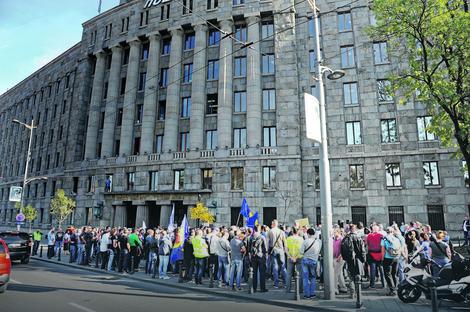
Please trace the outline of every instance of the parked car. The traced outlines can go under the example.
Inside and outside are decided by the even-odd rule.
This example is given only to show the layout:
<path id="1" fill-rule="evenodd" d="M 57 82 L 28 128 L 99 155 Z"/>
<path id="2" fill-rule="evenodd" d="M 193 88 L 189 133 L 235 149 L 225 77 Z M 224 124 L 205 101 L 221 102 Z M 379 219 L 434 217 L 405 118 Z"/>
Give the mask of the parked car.
<path id="1" fill-rule="evenodd" d="M 11 270 L 11 263 L 9 251 L 7 245 L 4 240 L 3 241 L 0 237 L 0 293 L 6 292 L 5 291 L 10 278 Z"/>
<path id="2" fill-rule="evenodd" d="M 8 247 L 10 254 L 10 261 L 20 260 L 24 264 L 29 263 L 31 252 L 32 241 L 31 237 L 28 233 L 24 232 L 10 231 L 5 232 L 0 232 L 0 238 L 4 240 Z"/>

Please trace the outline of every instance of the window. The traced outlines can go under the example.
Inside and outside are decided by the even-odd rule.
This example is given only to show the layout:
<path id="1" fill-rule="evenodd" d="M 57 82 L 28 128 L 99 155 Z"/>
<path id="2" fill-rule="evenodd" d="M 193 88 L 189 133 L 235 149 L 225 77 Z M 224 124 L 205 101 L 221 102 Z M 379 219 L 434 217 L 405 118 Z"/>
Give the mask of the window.
<path id="1" fill-rule="evenodd" d="M 435 138 L 434 134 L 428 131 L 429 127 L 431 126 L 432 118 L 431 116 L 422 116 L 424 117 L 419 117 L 417 118 L 418 138 L 419 141 L 424 141 L 435 140 Z"/>
<path id="2" fill-rule="evenodd" d="M 162 55 L 169 55 L 171 51 L 171 39 L 164 39 L 162 43 Z"/>
<path id="3" fill-rule="evenodd" d="M 441 230 L 445 230 L 445 219 L 444 215 L 443 206 L 441 205 L 428 205 L 427 207 L 428 221 L 429 224 L 434 231 Z"/>
<path id="4" fill-rule="evenodd" d="M 316 223 L 317 227 L 319 225 L 321 225 L 321 217 L 322 219 L 321 207 L 318 207 L 317 205 L 316 210 Z"/>
<path id="5" fill-rule="evenodd" d="M 166 108 L 166 101 L 159 101 L 158 110 L 158 120 L 162 121 L 165 120 Z"/>
<path id="6" fill-rule="evenodd" d="M 355 82 L 350 82 L 348 83 L 343 83 L 344 104 L 346 106 L 350 106 L 357 105 L 359 104 L 358 100 L 358 96 L 357 83 Z"/>
<path id="7" fill-rule="evenodd" d="M 138 91 L 144 91 L 146 82 L 146 72 L 142 72 L 144 73 L 140 73 L 139 82 L 139 86 Z"/>
<path id="8" fill-rule="evenodd" d="M 378 65 L 381 64 L 385 64 L 389 62 L 387 48 L 387 42 L 375 42 L 373 44 L 374 64 Z"/>
<path id="9" fill-rule="evenodd" d="M 179 151 L 182 152 L 186 151 L 189 147 L 189 132 L 181 132 L 180 135 L 180 140 Z"/>
<path id="10" fill-rule="evenodd" d="M 105 36 L 104 38 L 105 40 L 110 38 L 112 33 L 112 24 L 108 24 L 110 25 L 106 25 L 105 28 Z"/>
<path id="11" fill-rule="evenodd" d="M 147 10 L 145 11 L 140 13 L 140 27 L 143 27 L 148 25 L 149 21 L 149 10 Z"/>
<path id="12" fill-rule="evenodd" d="M 363 165 L 359 164 L 357 165 L 351 165 L 349 166 L 350 178 L 350 188 L 353 189 L 360 189 L 365 188 L 364 175 L 364 170 Z"/>
<path id="13" fill-rule="evenodd" d="M 135 172 L 131 172 L 127 173 L 127 190 L 132 191 L 135 189 Z"/>
<path id="14" fill-rule="evenodd" d="M 264 167 L 263 168 L 263 189 L 274 189 L 276 186 L 276 167 L 272 166 L 266 166 Z"/>
<path id="15" fill-rule="evenodd" d="M 393 97 L 390 92 L 391 87 L 391 83 L 389 80 L 385 80 L 381 79 L 383 80 L 377 80 L 377 84 L 378 100 L 380 102 L 388 102 L 393 101 Z"/>
<path id="16" fill-rule="evenodd" d="M 170 4 L 166 5 L 161 6 L 160 18 L 162 21 L 165 20 L 169 19 L 170 13 Z"/>
<path id="17" fill-rule="evenodd" d="M 276 127 L 263 127 L 263 146 L 266 147 L 272 147 L 276 146 Z"/>
<path id="18" fill-rule="evenodd" d="M 309 17 L 308 20 L 308 29 L 309 37 L 311 38 L 315 38 L 316 34 L 316 30 L 315 21 L 313 18 L 314 17 Z M 319 36 L 320 35 L 321 37 L 321 19 L 318 19 L 320 32 Z"/>
<path id="19" fill-rule="evenodd" d="M 230 211 L 231 215 L 230 214 L 231 221 L 230 225 L 235 225 L 239 227 L 243 227 L 245 218 L 240 213 L 240 206 L 236 207 L 231 207 Z"/>
<path id="20" fill-rule="evenodd" d="M 56 157 L 55 166 L 56 168 L 59 167 L 60 161 L 60 153 L 58 152 L 56 153 Z"/>
<path id="21" fill-rule="evenodd" d="M 207 131 L 206 132 L 206 144 L 205 149 L 208 150 L 212 150 L 216 149 L 217 143 L 217 130 L 209 130 Z"/>
<path id="22" fill-rule="evenodd" d="M 150 171 L 149 174 L 149 190 L 152 191 L 157 191 L 158 189 L 158 171 Z"/>
<path id="23" fill-rule="evenodd" d="M 401 225 L 401 223 L 404 223 L 404 207 L 402 206 L 389 206 L 388 209 L 389 219 L 389 223 L 390 225 L 394 223 L 394 221 L 397 225 Z"/>
<path id="24" fill-rule="evenodd" d="M 155 148 L 155 153 L 160 154 L 162 153 L 163 141 L 163 135 L 156 135 Z"/>
<path id="25" fill-rule="evenodd" d="M 54 129 L 50 129 L 49 134 L 49 143 L 52 143 L 53 142 L 54 134 Z"/>
<path id="26" fill-rule="evenodd" d="M 424 185 L 427 186 L 440 185 L 439 176 L 438 163 L 435 161 L 425 161 L 427 162 L 423 162 L 424 178 Z"/>
<path id="27" fill-rule="evenodd" d="M 47 188 L 47 182 L 43 182 L 42 185 L 43 185 L 42 192 L 42 197 L 45 197 L 46 196 Z"/>
<path id="28" fill-rule="evenodd" d="M 190 114 L 191 106 L 191 97 L 186 97 L 182 98 L 181 116 L 183 118 L 189 118 Z"/>
<path id="29" fill-rule="evenodd" d="M 220 33 L 218 30 L 213 29 L 209 30 L 208 45 L 209 46 L 215 46 L 219 44 L 220 40 Z"/>
<path id="30" fill-rule="evenodd" d="M 262 91 L 263 109 L 264 110 L 273 110 L 276 108 L 275 105 L 275 89 L 265 89 Z"/>
<path id="31" fill-rule="evenodd" d="M 236 25 L 235 28 L 235 38 L 240 41 L 245 42 L 247 41 L 247 29 L 246 25 Z"/>
<path id="32" fill-rule="evenodd" d="M 462 160 L 462 166 L 464 174 L 462 175 L 464 175 L 464 179 L 465 185 L 466 187 L 470 187 L 470 183 L 469 174 L 467 168 L 467 164 L 465 160 Z"/>
<path id="33" fill-rule="evenodd" d="M 136 111 L 136 124 L 138 124 L 142 123 L 143 119 L 143 106 L 144 105 L 140 104 L 138 106 L 137 104 Z"/>
<path id="34" fill-rule="evenodd" d="M 120 108 L 118 109 L 117 118 L 117 126 L 121 126 L 122 125 L 123 109 L 124 108 Z"/>
<path id="35" fill-rule="evenodd" d="M 100 123 L 100 128 L 98 129 L 102 130 L 104 128 L 105 118 L 105 112 L 101 112 Z"/>
<path id="36" fill-rule="evenodd" d="M 185 35 L 185 39 L 184 50 L 191 50 L 195 48 L 195 34 L 193 33 L 188 33 Z"/>
<path id="37" fill-rule="evenodd" d="M 207 0 L 207 10 L 209 10 L 214 9 L 218 7 L 218 0 Z"/>
<path id="38" fill-rule="evenodd" d="M 265 54 L 263 55 L 262 56 L 262 74 L 274 74 L 275 69 L 275 65 L 274 54 Z"/>
<path id="39" fill-rule="evenodd" d="M 217 114 L 218 110 L 218 94 L 216 93 L 214 94 L 207 94 L 206 113 L 208 115 Z"/>
<path id="40" fill-rule="evenodd" d="M 73 177 L 73 185 L 72 192 L 76 194 L 78 191 L 79 177 Z"/>
<path id="41" fill-rule="evenodd" d="M 115 140 L 114 151 L 114 155 L 116 155 L 116 158 L 119 154 L 120 144 L 120 140 Z"/>
<path id="42" fill-rule="evenodd" d="M 168 83 L 168 68 L 163 68 L 161 69 L 160 82 L 160 87 L 167 87 Z"/>
<path id="43" fill-rule="evenodd" d="M 237 112 L 246 112 L 246 92 L 244 91 L 240 91 L 242 92 L 234 92 L 234 111 Z"/>
<path id="44" fill-rule="evenodd" d="M 267 22 L 262 22 L 262 34 L 261 39 L 268 39 L 273 37 L 274 33 L 274 25 L 272 21 L 265 21 Z"/>
<path id="45" fill-rule="evenodd" d="M 54 180 L 53 182 L 52 180 L 52 185 L 50 195 L 51 197 L 55 196 L 56 184 L 58 183 Z"/>
<path id="46" fill-rule="evenodd" d="M 212 188 L 212 181 L 213 173 L 212 169 L 202 169 L 202 189 L 207 189 L 211 190 Z"/>
<path id="47" fill-rule="evenodd" d="M 233 4 L 233 6 L 242 5 L 246 2 L 243 0 L 232 0 Z"/>
<path id="48" fill-rule="evenodd" d="M 143 60 L 148 60 L 149 54 L 149 43 L 147 42 L 142 45 L 141 58 Z"/>
<path id="49" fill-rule="evenodd" d="M 316 52 L 314 50 L 310 50 L 309 53 L 309 68 L 310 72 L 314 72 L 316 71 L 317 61 Z"/>
<path id="50" fill-rule="evenodd" d="M 237 57 L 234 59 L 235 63 L 235 67 L 234 76 L 237 77 L 244 77 L 246 76 L 246 72 L 247 64 L 246 57 Z"/>
<path id="51" fill-rule="evenodd" d="M 133 155 L 139 155 L 140 150 L 141 138 L 139 137 L 135 137 L 134 140 L 133 151 Z"/>
<path id="52" fill-rule="evenodd" d="M 231 190 L 243 190 L 244 186 L 244 168 L 242 167 L 233 167 L 235 168 L 231 168 Z"/>
<path id="53" fill-rule="evenodd" d="M 357 145 L 362 144 L 361 127 L 359 120 L 354 122 L 346 122 L 347 141 L 347 145 Z"/>
<path id="54" fill-rule="evenodd" d="M 396 119 L 385 119 L 381 120 L 381 131 L 382 143 L 393 143 L 398 141 L 397 130 Z"/>
<path id="55" fill-rule="evenodd" d="M 314 168 L 314 184 L 315 190 L 320 190 L 320 170 L 318 165 L 315 165 Z"/>
<path id="56" fill-rule="evenodd" d="M 130 49 L 131 48 L 126 48 L 123 50 L 122 65 L 127 65 L 129 61 Z"/>
<path id="57" fill-rule="evenodd" d="M 386 179 L 386 183 L 387 187 L 397 187 L 401 186 L 400 165 L 399 163 L 390 163 L 385 165 Z"/>
<path id="58" fill-rule="evenodd" d="M 352 29 L 351 12 L 341 12 L 343 13 L 338 13 L 338 31 L 341 32 L 351 31 Z"/>
<path id="59" fill-rule="evenodd" d="M 174 190 L 180 190 L 184 189 L 184 170 L 182 169 L 177 169 L 179 170 L 174 170 Z"/>
<path id="60" fill-rule="evenodd" d="M 183 79 L 183 83 L 190 83 L 192 81 L 193 63 L 188 63 L 190 64 L 185 64 L 184 67 Z"/>
<path id="61" fill-rule="evenodd" d="M 352 46 L 344 46 L 340 47 L 341 59 L 341 64 L 342 68 L 346 68 L 353 67 L 355 66 L 354 53 L 354 46 L 350 45 Z"/>
<path id="62" fill-rule="evenodd" d="M 126 77 L 122 77 L 121 79 L 120 88 L 120 95 L 124 95 L 125 94 L 126 82 Z"/>
<path id="63" fill-rule="evenodd" d="M 121 33 L 124 33 L 128 31 L 129 27 L 129 17 L 125 17 L 127 18 L 122 18 L 121 23 Z M 141 22 L 141 27 L 142 25 L 142 20 Z M 142 12 L 141 15 L 142 17 Z"/>
<path id="64" fill-rule="evenodd" d="M 109 83 L 107 82 L 104 83 L 103 94 L 103 99 L 107 99 L 108 91 Z M 46 108 L 45 120 L 47 120 L 47 110 Z"/>
<path id="65" fill-rule="evenodd" d="M 233 129 L 233 148 L 245 148 L 246 146 L 246 128 L 237 128 Z"/>
<path id="66" fill-rule="evenodd" d="M 367 220 L 366 207 L 362 206 L 353 206 L 351 207 L 352 217 L 352 223 L 357 225 L 360 221 L 363 225 L 365 225 L 367 224 Z"/>
<path id="67" fill-rule="evenodd" d="M 193 7 L 193 0 L 183 0 L 183 15 L 192 13 Z"/>
<path id="68" fill-rule="evenodd" d="M 207 76 L 207 80 L 217 80 L 219 76 L 219 60 L 210 60 L 208 61 Z"/>

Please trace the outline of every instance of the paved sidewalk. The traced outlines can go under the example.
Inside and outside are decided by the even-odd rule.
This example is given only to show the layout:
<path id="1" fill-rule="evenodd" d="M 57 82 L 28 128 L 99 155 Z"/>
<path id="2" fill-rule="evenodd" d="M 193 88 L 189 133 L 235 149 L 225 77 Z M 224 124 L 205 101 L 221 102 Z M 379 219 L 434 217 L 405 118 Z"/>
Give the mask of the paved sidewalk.
<path id="1" fill-rule="evenodd" d="M 248 294 L 247 289 L 247 285 L 242 285 L 243 291 L 234 291 L 228 288 L 218 288 L 216 282 L 214 288 L 209 288 L 209 280 L 203 280 L 204 285 L 198 286 L 190 282 L 182 283 L 178 283 L 178 276 L 169 274 L 170 279 L 166 280 L 157 279 L 152 279 L 151 275 L 147 275 L 143 272 L 137 272 L 133 274 L 123 274 L 112 271 L 107 271 L 95 268 L 94 266 L 86 266 L 68 263 L 69 257 L 64 255 L 60 263 L 56 257 L 51 259 L 43 258 L 36 256 L 33 259 L 100 273 L 106 273 L 112 275 L 144 282 L 156 283 L 170 287 L 208 294 L 212 294 L 215 296 L 232 298 L 247 301 L 256 301 L 256 302 L 296 309 L 320 311 L 352 311 L 371 310 L 381 312 L 403 312 L 409 312 L 413 311 L 422 312 L 427 312 L 431 311 L 430 301 L 421 298 L 416 304 L 405 304 L 395 297 L 385 297 L 386 289 L 363 290 L 363 308 L 359 309 L 355 309 L 356 303 L 354 299 L 349 299 L 349 295 L 343 295 L 337 296 L 336 300 L 331 301 L 323 300 L 323 291 L 317 291 L 317 299 L 303 299 L 301 294 L 301 301 L 294 300 L 294 293 L 286 293 L 285 289 L 276 289 L 268 287 L 269 291 L 266 293 L 260 293 Z M 465 306 L 442 302 L 439 311 L 464 311 Z M 267 285 L 271 285 L 271 281 L 267 281 Z"/>

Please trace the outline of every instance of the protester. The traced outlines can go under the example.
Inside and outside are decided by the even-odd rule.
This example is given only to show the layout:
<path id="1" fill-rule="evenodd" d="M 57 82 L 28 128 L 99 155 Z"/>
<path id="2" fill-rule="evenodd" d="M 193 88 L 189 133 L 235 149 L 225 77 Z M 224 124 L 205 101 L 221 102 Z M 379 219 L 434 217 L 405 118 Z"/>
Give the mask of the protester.
<path id="1" fill-rule="evenodd" d="M 441 268 L 445 265 L 450 262 L 451 256 L 451 252 L 448 244 L 443 241 L 445 235 L 443 231 L 438 231 L 436 235 L 436 239 L 430 243 L 431 254 L 431 258 L 434 262 L 432 265 L 432 272 L 435 277 L 439 276 L 439 272 Z"/>
<path id="2" fill-rule="evenodd" d="M 43 235 L 41 231 L 39 230 L 37 230 L 33 232 L 33 256 L 36 255 Z"/>
<path id="3" fill-rule="evenodd" d="M 171 249 L 172 244 L 171 243 L 170 237 L 168 235 L 166 231 L 162 231 L 160 235 L 160 238 L 158 244 L 158 254 L 160 262 L 159 263 L 159 278 L 162 279 L 170 279 L 167 275 L 168 266 L 169 262 L 169 257 Z"/>
<path id="4" fill-rule="evenodd" d="M 302 266 L 303 280 L 304 298 L 316 298 L 316 268 L 322 244 L 321 245 L 321 240 L 314 237 L 316 231 L 312 228 L 307 230 L 308 238 L 303 242 L 300 251 L 300 255 L 302 255 Z"/>
<path id="5" fill-rule="evenodd" d="M 300 276 L 302 273 L 302 255 L 300 254 L 300 250 L 304 239 L 298 235 L 298 230 L 295 226 L 291 230 L 292 235 L 286 239 L 286 243 L 287 267 L 287 274 L 286 291 L 288 294 L 291 290 L 291 283 L 294 271 L 294 267 Z M 301 293 L 303 288 L 303 279 L 299 277 L 299 286 Z"/>
<path id="6" fill-rule="evenodd" d="M 230 267 L 230 276 L 229 287 L 233 290 L 241 290 L 241 277 L 243 269 L 243 259 L 246 249 L 243 241 L 244 237 L 243 233 L 240 230 L 239 232 L 235 231 L 235 237 L 231 240 L 230 245 L 231 254 Z M 234 282 L 236 279 L 236 289 L 234 283 Z"/>
<path id="7" fill-rule="evenodd" d="M 384 271 L 386 284 L 389 289 L 387 295 L 392 296 L 396 296 L 397 276 L 396 278 L 397 271 L 398 259 L 401 254 L 402 246 L 400 241 L 394 234 L 394 228 L 390 226 L 387 230 L 387 235 L 383 237 L 381 244 L 382 248 Z"/>
<path id="8" fill-rule="evenodd" d="M 196 276 L 195 281 L 197 285 L 202 285 L 202 277 L 204 273 L 205 264 L 207 259 L 209 255 L 208 250 L 208 246 L 206 242 L 202 236 L 202 230 L 198 229 L 195 236 L 192 240 L 192 243 L 194 252 L 196 272 Z"/>

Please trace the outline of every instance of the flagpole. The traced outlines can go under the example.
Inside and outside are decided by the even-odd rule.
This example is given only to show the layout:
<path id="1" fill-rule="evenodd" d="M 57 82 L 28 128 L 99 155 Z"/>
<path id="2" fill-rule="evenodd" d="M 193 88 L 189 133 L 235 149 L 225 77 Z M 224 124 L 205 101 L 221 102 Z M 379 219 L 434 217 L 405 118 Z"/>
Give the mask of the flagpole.
<path id="1" fill-rule="evenodd" d="M 236 225 L 238 227 L 239 222 L 241 214 L 240 212 L 237 220 Z"/>

